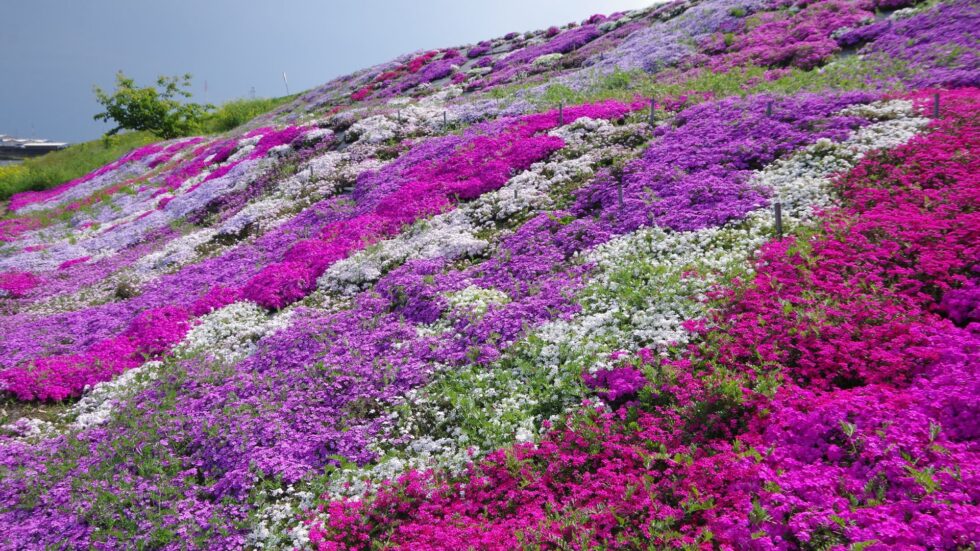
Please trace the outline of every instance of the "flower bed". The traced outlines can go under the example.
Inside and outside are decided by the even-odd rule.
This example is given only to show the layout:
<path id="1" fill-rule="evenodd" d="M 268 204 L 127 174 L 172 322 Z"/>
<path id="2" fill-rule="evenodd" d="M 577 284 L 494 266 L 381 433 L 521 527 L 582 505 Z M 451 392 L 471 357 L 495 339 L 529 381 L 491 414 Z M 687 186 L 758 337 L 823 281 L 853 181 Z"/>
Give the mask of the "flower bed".
<path id="1" fill-rule="evenodd" d="M 0 230 L 0 548 L 370 548 L 384 542 L 395 547 L 449 549 L 700 547 L 737 548 L 966 548 L 977 539 L 977 382 L 980 283 L 976 164 L 978 91 L 970 85 L 976 43 L 967 38 L 976 9 L 961 0 L 903 8 L 904 0 L 874 5 L 848 1 L 679 0 L 651 8 L 402 57 L 333 81 L 219 139 L 189 138 L 144 149 L 55 192 L 17 197 Z"/>

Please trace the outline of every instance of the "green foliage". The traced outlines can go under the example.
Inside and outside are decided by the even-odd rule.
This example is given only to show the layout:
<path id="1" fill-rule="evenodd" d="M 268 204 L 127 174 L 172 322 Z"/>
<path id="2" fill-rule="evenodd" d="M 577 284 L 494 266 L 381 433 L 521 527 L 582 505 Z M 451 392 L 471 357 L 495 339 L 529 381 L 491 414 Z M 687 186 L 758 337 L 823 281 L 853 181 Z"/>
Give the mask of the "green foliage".
<path id="1" fill-rule="evenodd" d="M 626 90 L 630 89 L 633 83 L 636 73 L 621 70 L 617 67 L 613 72 L 603 77 L 600 84 L 603 89 L 610 90 Z"/>
<path id="2" fill-rule="evenodd" d="M 569 104 L 575 103 L 580 95 L 570 88 L 560 84 L 553 84 L 548 87 L 540 100 L 549 105 L 556 105 L 560 103 Z"/>
<path id="3" fill-rule="evenodd" d="M 76 178 L 113 161 L 137 148 L 156 141 L 154 136 L 146 132 L 127 132 L 110 137 L 72 145 L 65 149 L 27 160 L 19 164 L 0 167 L 0 201 L 20 192 L 43 190 Z"/>
<path id="4" fill-rule="evenodd" d="M 243 99 L 232 100 L 222 105 L 203 122 L 203 130 L 208 133 L 217 133 L 229 131 L 246 123 L 258 116 L 268 112 L 296 98 L 297 95 L 275 98 Z"/>
<path id="5" fill-rule="evenodd" d="M 186 89 L 190 87 L 191 74 L 171 77 L 163 76 L 157 77 L 156 86 L 137 87 L 134 80 L 126 76 L 121 71 L 116 75 L 117 87 L 111 95 L 96 85 L 94 92 L 98 101 L 106 110 L 94 116 L 94 120 L 113 121 L 117 125 L 106 133 L 111 136 L 123 130 L 147 131 L 164 139 L 170 139 L 195 133 L 200 129 L 207 113 L 214 108 L 211 104 L 184 103 L 181 98 L 190 98 L 192 94 Z"/>
<path id="6" fill-rule="evenodd" d="M 880 87 L 883 82 L 894 82 L 894 92 L 900 89 L 898 77 L 906 73 L 907 69 L 899 61 L 876 59 L 871 61 L 854 56 L 841 58 L 819 69 L 811 70 L 789 69 L 773 80 L 766 76 L 772 74 L 764 67 L 748 66 L 717 73 L 706 69 L 686 72 L 666 78 L 662 74 L 652 75 L 639 71 L 619 71 L 597 77 L 591 87 L 579 93 L 561 84 L 549 86 L 539 100 L 539 107 L 552 107 L 560 101 L 569 104 L 615 99 L 632 102 L 637 96 L 660 98 L 687 95 L 692 102 L 700 98 L 691 94 L 706 93 L 715 98 L 737 95 L 742 96 L 759 93 L 794 94 L 799 92 L 847 89 L 857 90 Z M 868 74 L 876 74 L 873 83 Z"/>

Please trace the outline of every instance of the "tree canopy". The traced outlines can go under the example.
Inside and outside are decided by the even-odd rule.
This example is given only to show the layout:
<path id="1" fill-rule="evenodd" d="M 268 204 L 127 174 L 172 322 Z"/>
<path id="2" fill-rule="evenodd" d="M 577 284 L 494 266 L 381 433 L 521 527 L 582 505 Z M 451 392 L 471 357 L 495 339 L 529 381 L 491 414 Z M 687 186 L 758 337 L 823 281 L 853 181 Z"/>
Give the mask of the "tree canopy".
<path id="1" fill-rule="evenodd" d="M 192 74 L 186 74 L 179 76 L 158 76 L 155 86 L 138 87 L 133 78 L 128 77 L 121 71 L 116 74 L 116 89 L 110 94 L 98 86 L 94 86 L 94 92 L 99 103 L 105 107 L 104 112 L 95 115 L 94 119 L 108 122 L 113 121 L 117 125 L 105 134 L 114 135 L 123 130 L 146 131 L 165 139 L 196 133 L 208 112 L 214 109 L 213 105 L 181 101 L 192 97 L 190 89 Z"/>

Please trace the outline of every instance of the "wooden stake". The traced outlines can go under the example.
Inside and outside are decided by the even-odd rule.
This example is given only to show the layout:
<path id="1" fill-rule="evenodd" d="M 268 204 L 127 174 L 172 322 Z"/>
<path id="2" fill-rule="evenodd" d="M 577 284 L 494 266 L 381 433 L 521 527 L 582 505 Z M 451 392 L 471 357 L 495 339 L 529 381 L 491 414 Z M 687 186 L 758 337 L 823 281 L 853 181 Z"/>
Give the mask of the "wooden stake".
<path id="1" fill-rule="evenodd" d="M 558 122 L 559 126 L 563 126 L 564 124 L 563 105 L 560 101 L 559 105 L 558 116 Z"/>
<path id="2" fill-rule="evenodd" d="M 771 102 L 771 101 L 767 103 L 766 114 L 767 118 L 772 116 L 772 112 L 773 102 Z"/>
<path id="3" fill-rule="evenodd" d="M 940 118 L 940 98 L 939 93 L 935 93 L 933 99 L 934 99 L 933 110 L 933 117 L 937 119 Z"/>
<path id="4" fill-rule="evenodd" d="M 783 236 L 782 213 L 781 202 L 777 201 L 774 205 L 775 221 L 775 227 L 778 239 L 782 240 Z"/>
<path id="5" fill-rule="evenodd" d="M 650 98 L 650 109 L 649 124 L 651 127 L 655 126 L 655 113 L 656 103 L 654 98 Z"/>

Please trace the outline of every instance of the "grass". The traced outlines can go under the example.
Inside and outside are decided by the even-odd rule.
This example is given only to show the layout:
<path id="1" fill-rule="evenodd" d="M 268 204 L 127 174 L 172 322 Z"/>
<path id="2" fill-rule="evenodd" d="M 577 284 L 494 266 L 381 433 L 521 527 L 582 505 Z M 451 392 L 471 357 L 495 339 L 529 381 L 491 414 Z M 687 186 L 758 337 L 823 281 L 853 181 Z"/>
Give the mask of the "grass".
<path id="1" fill-rule="evenodd" d="M 76 401 L 72 400 L 52 403 L 38 402 L 22 402 L 9 395 L 0 397 L 0 426 L 12 423 L 21 418 L 33 418 L 57 424 L 62 421 L 63 416 Z"/>
<path id="2" fill-rule="evenodd" d="M 873 68 L 868 61 L 854 56 L 840 58 L 818 70 L 789 69 L 784 76 L 771 80 L 766 79 L 766 68 L 751 66 L 733 69 L 723 73 L 717 73 L 707 70 L 692 71 L 666 80 L 662 75 L 651 75 L 638 71 L 628 72 L 618 71 L 597 78 L 592 86 L 580 93 L 562 85 L 551 85 L 538 101 L 540 108 L 548 108 L 560 102 L 567 104 L 590 102 L 608 99 L 631 100 L 637 96 L 659 98 L 702 92 L 707 92 L 718 98 L 736 95 L 742 96 L 759 93 L 790 94 L 806 91 L 845 90 L 860 90 L 880 86 L 881 80 L 893 80 L 905 70 L 898 62 L 885 63 L 876 59 Z M 873 72 L 878 75 L 874 82 L 869 82 L 868 75 Z"/>
<path id="3" fill-rule="evenodd" d="M 115 160 L 134 149 L 156 141 L 154 136 L 145 132 L 129 132 L 114 136 L 108 139 L 99 139 L 72 145 L 63 150 L 52 152 L 39 157 L 28 159 L 20 164 L 0 167 L 0 199 L 7 199 L 13 194 L 25 191 L 37 191 L 49 188 L 81 176 Z"/>
<path id="4" fill-rule="evenodd" d="M 158 140 L 156 136 L 146 132 L 125 132 L 109 138 L 102 138 L 72 145 L 65 149 L 26 160 L 21 164 L 0 166 L 0 202 L 19 192 L 44 190 L 82 176 L 117 159 L 135 149 Z M 222 105 L 203 121 L 201 131 L 206 134 L 217 134 L 231 130 L 297 97 L 293 95 L 278 98 L 233 100 Z"/>
<path id="5" fill-rule="evenodd" d="M 203 131 L 208 134 L 214 134 L 228 131 L 233 129 L 296 98 L 298 94 L 275 98 L 245 99 L 232 100 L 223 104 L 203 122 Z"/>

